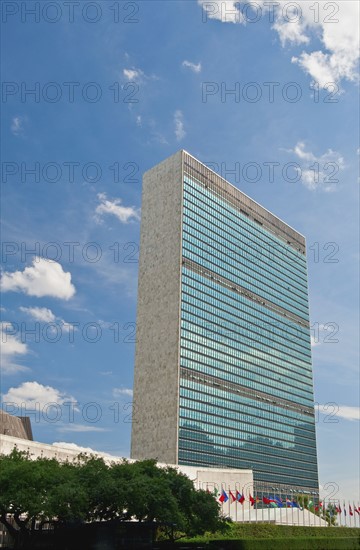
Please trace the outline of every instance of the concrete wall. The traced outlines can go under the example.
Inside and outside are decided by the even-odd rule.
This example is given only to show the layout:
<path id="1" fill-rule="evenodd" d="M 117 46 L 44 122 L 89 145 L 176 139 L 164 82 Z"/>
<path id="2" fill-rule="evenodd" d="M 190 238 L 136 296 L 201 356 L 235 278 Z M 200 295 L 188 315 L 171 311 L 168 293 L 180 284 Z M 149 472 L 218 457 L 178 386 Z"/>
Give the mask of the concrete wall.
<path id="1" fill-rule="evenodd" d="M 164 462 L 177 464 L 179 349 L 179 336 L 181 252 L 182 185 L 183 180 L 182 163 L 183 152 L 180 151 L 144 174 L 143 181 L 137 316 L 137 338 L 135 360 L 133 415 L 131 450 L 131 458 L 154 458 Z"/>
<path id="2" fill-rule="evenodd" d="M 20 438 L 32 440 L 33 439 L 31 425 L 29 417 L 19 417 L 12 415 L 0 410 L 0 434 L 12 436 Z"/>

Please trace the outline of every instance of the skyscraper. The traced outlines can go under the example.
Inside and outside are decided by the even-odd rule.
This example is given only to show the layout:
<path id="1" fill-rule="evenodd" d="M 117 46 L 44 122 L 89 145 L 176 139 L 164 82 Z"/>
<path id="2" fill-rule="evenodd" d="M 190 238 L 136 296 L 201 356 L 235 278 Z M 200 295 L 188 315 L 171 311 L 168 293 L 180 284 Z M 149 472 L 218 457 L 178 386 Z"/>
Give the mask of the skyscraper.
<path id="1" fill-rule="evenodd" d="M 140 250 L 133 418 L 131 456 L 139 459 L 152 457 L 167 463 L 214 467 L 251 468 L 254 472 L 254 480 L 271 490 L 317 492 L 318 480 L 308 298 L 306 248 L 304 237 L 185 151 L 180 151 L 144 174 Z"/>

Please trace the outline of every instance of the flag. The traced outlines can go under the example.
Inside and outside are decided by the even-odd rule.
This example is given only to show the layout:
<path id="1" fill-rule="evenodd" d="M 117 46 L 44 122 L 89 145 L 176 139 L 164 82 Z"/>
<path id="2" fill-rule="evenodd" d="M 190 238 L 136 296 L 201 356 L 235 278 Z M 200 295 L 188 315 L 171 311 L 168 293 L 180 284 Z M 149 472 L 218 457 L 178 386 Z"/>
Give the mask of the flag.
<path id="1" fill-rule="evenodd" d="M 275 495 L 275 500 L 278 506 L 279 507 L 283 507 L 283 503 L 280 497 L 276 497 Z"/>
<path id="2" fill-rule="evenodd" d="M 299 508 L 301 508 L 298 503 L 294 500 L 293 500 L 291 504 L 292 504 L 293 507 L 301 509 Z"/>
<path id="3" fill-rule="evenodd" d="M 294 507 L 294 505 L 292 501 L 290 499 L 286 498 L 286 506 L 289 507 Z"/>
<path id="4" fill-rule="evenodd" d="M 283 504 L 281 499 L 278 497 L 269 497 L 270 503 L 273 507 L 275 506 L 281 508 Z"/>
<path id="5" fill-rule="evenodd" d="M 360 514 L 360 508 L 358 509 L 354 504 L 354 510 L 359 516 Z"/>
<path id="6" fill-rule="evenodd" d="M 350 516 L 353 516 L 353 513 L 351 505 L 349 503 L 349 512 Z"/>
<path id="7" fill-rule="evenodd" d="M 229 490 L 229 494 L 232 500 L 232 503 L 236 501 L 237 500 L 234 494 Z"/>
<path id="8" fill-rule="evenodd" d="M 216 498 L 217 497 L 219 493 L 216 487 L 214 487 L 213 494 Z"/>
<path id="9" fill-rule="evenodd" d="M 339 506 L 335 505 L 335 507 L 337 514 L 341 514 L 341 508 Z"/>
<path id="10" fill-rule="evenodd" d="M 219 501 L 222 503 L 227 502 L 229 498 L 227 494 L 223 488 L 220 496 L 219 499 Z"/>
<path id="11" fill-rule="evenodd" d="M 339 507 L 338 507 L 340 515 L 342 512 L 341 505 L 339 502 Z"/>
<path id="12" fill-rule="evenodd" d="M 347 514 L 345 506 L 345 502 L 344 501 L 343 508 L 344 514 L 346 517 Z"/>
<path id="13" fill-rule="evenodd" d="M 236 491 L 236 497 L 237 501 L 241 503 L 242 505 L 245 500 L 245 498 L 243 494 L 242 494 L 238 491 Z"/>
<path id="14" fill-rule="evenodd" d="M 319 501 L 319 503 L 317 506 L 316 505 L 314 509 L 316 510 L 314 511 L 319 511 L 323 506 L 323 505 L 322 501 Z"/>
<path id="15" fill-rule="evenodd" d="M 269 498 L 265 497 L 263 497 L 262 500 L 263 503 L 268 505 L 269 503 L 270 505 L 271 501 Z"/>

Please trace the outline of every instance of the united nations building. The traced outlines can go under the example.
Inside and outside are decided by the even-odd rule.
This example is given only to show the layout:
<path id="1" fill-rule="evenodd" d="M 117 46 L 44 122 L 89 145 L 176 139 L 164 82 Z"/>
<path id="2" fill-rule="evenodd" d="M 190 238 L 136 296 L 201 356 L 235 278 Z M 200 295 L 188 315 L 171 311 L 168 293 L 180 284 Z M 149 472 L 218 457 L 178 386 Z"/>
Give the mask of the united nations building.
<path id="1" fill-rule="evenodd" d="M 143 183 L 134 392 L 134 410 L 132 432 L 131 457 L 136 459 L 153 458 L 164 463 L 201 467 L 251 469 L 257 485 L 284 493 L 299 492 L 318 493 L 318 481 L 305 238 L 299 233 L 185 151 L 180 151 L 144 174 Z"/>

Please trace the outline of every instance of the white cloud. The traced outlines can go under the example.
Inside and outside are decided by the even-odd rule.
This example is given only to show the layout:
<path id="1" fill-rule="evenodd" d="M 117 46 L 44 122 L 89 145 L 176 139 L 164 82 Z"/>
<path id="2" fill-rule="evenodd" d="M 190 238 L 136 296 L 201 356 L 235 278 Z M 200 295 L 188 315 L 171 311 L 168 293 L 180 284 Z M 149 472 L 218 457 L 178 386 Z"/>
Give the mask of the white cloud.
<path id="1" fill-rule="evenodd" d="M 360 409 L 359 407 L 355 407 L 339 405 L 339 411 L 337 412 L 337 416 L 349 420 L 360 420 Z"/>
<path id="2" fill-rule="evenodd" d="M 24 134 L 25 128 L 24 130 L 24 125 L 27 119 L 28 118 L 17 115 L 12 120 L 10 128 L 13 135 L 18 136 Z"/>
<path id="3" fill-rule="evenodd" d="M 66 332 L 70 332 L 70 330 L 78 330 L 74 325 L 55 315 L 51 310 L 47 308 L 31 307 L 20 307 L 19 309 L 23 312 L 27 314 L 31 317 L 36 321 L 47 323 L 55 323 L 60 326 L 62 330 Z M 56 332 L 56 327 L 54 327 L 54 332 Z"/>
<path id="4" fill-rule="evenodd" d="M 260 12 L 260 18 L 265 17 L 272 24 L 272 28 L 277 32 L 282 46 L 291 45 L 295 46 L 304 45 L 311 51 L 304 51 L 298 56 L 292 56 L 292 62 L 297 64 L 317 82 L 320 88 L 324 88 L 328 84 L 335 83 L 339 85 L 342 80 L 358 82 L 359 40 L 359 2 L 355 1 L 328 2 L 324 0 L 315 3 L 310 1 L 292 2 L 285 0 L 279 0 L 275 3 L 269 3 L 264 0 L 257 3 L 248 3 L 246 12 L 239 2 L 218 0 L 212 1 L 198 0 L 204 11 L 203 20 L 214 19 L 227 23 L 244 23 L 256 19 Z M 310 44 L 313 38 L 320 40 L 322 47 L 312 52 Z"/>
<path id="5" fill-rule="evenodd" d="M 337 421 L 332 417 L 336 416 L 351 421 L 360 420 L 360 408 L 358 407 L 346 406 L 342 405 L 338 405 L 335 403 L 326 403 L 328 404 L 318 406 L 322 415 L 329 416 L 329 423 Z"/>
<path id="6" fill-rule="evenodd" d="M 202 69 L 201 63 L 200 62 L 196 64 L 192 62 L 185 60 L 182 62 L 182 66 L 188 68 L 195 73 L 200 73 Z"/>
<path id="7" fill-rule="evenodd" d="M 25 407 L 29 409 L 35 409 L 40 407 L 40 409 L 51 403 L 55 403 L 60 406 L 66 402 L 75 402 L 74 398 L 50 386 L 45 386 L 34 381 L 32 382 L 24 382 L 19 386 L 10 388 L 7 393 L 3 397 L 3 401 L 9 403 L 13 403 L 21 407 Z"/>
<path id="8" fill-rule="evenodd" d="M 318 339 L 313 335 L 311 335 L 311 346 L 314 347 L 320 345 L 320 343 Z"/>
<path id="9" fill-rule="evenodd" d="M 128 81 L 137 82 L 141 80 L 144 75 L 143 71 L 139 69 L 131 68 L 133 69 L 123 69 L 123 75 Z"/>
<path id="10" fill-rule="evenodd" d="M 100 193 L 97 195 L 100 202 L 96 209 L 97 221 L 100 221 L 101 216 L 106 214 L 110 215 L 114 215 L 117 219 L 123 223 L 128 223 L 131 219 L 138 220 L 140 219 L 139 211 L 134 206 L 126 207 L 121 205 L 122 200 L 118 198 L 112 200 L 112 201 L 108 199 L 106 193 Z"/>
<path id="11" fill-rule="evenodd" d="M 338 3 L 327 2 L 323 0 L 314 4 L 310 2 L 302 2 L 296 6 L 301 6 L 302 14 L 300 18 L 293 17 L 290 11 L 284 12 L 284 6 L 289 3 L 285 0 L 281 0 L 276 11 L 276 19 L 273 27 L 278 33 L 283 46 L 288 42 L 295 45 L 304 44 L 310 44 L 311 33 L 315 32 L 320 39 L 323 45 L 322 49 L 310 52 L 303 51 L 299 57 L 293 57 L 292 62 L 296 63 L 318 83 L 322 89 L 331 83 L 340 83 L 342 79 L 350 81 L 358 81 L 359 41 L 359 3 L 354 1 L 345 1 Z M 289 17 L 295 20 L 293 22 L 289 21 Z"/>
<path id="12" fill-rule="evenodd" d="M 186 133 L 184 127 L 183 113 L 179 110 L 176 110 L 174 114 L 175 135 L 177 140 L 177 141 L 181 141 L 186 135 Z"/>
<path id="13" fill-rule="evenodd" d="M 310 38 L 307 33 L 310 27 L 316 27 L 313 12 L 309 8 L 309 3 L 303 2 L 302 4 L 290 3 L 286 0 L 280 0 L 275 8 L 273 13 L 273 7 L 268 7 L 271 12 L 271 17 L 274 15 L 274 21 L 272 28 L 278 33 L 280 41 L 284 48 L 288 43 L 296 45 L 307 44 L 310 42 Z M 266 8 L 264 1 L 263 3 L 264 8 Z M 272 21 L 269 13 L 269 20 Z"/>
<path id="14" fill-rule="evenodd" d="M 153 80 L 158 80 L 158 77 L 155 75 L 146 75 L 142 70 L 138 68 L 133 67 L 131 68 L 127 68 L 123 69 L 123 77 L 128 81 L 138 83 L 136 84 L 143 83 L 143 85 L 146 81 Z"/>
<path id="15" fill-rule="evenodd" d="M 28 370 L 28 368 L 14 362 L 14 359 L 18 356 L 25 356 L 28 352 L 28 346 L 20 340 L 15 326 L 8 322 L 0 322 L 1 345 L 0 348 L 1 368 L 3 374 L 13 374 L 17 372 Z"/>
<path id="16" fill-rule="evenodd" d="M 133 397 L 133 390 L 129 388 L 114 388 L 113 391 L 113 396 L 116 397 L 126 396 L 127 397 Z"/>
<path id="17" fill-rule="evenodd" d="M 313 152 L 306 150 L 306 146 L 304 142 L 299 141 L 296 145 L 293 150 L 288 150 L 289 153 L 294 153 L 299 161 L 300 168 L 297 169 L 303 183 L 308 189 L 312 191 L 320 189 L 326 192 L 331 192 L 335 191 L 339 178 L 339 172 L 345 169 L 344 158 L 337 152 L 330 149 L 320 156 L 316 156 Z"/>
<path id="18" fill-rule="evenodd" d="M 73 432 L 77 433 L 88 432 L 101 432 L 110 431 L 106 428 L 103 428 L 95 426 L 91 424 L 86 425 L 69 423 L 70 424 L 63 425 L 57 428 L 58 433 L 59 432 Z"/>
<path id="19" fill-rule="evenodd" d="M 202 6 L 203 12 L 203 20 L 212 19 L 218 20 L 224 23 L 244 23 L 244 18 L 242 13 L 239 9 L 239 0 L 214 0 L 210 1 L 206 0 L 198 0 L 198 4 Z"/>
<path id="20" fill-rule="evenodd" d="M 140 115 L 139 114 L 136 118 L 136 124 L 138 127 L 142 127 L 142 116 Z"/>
<path id="21" fill-rule="evenodd" d="M 29 315 L 34 319 L 37 321 L 44 322 L 48 323 L 53 322 L 56 320 L 56 316 L 54 314 L 51 310 L 47 308 L 33 307 L 20 307 L 19 309 L 23 312 Z"/>
<path id="22" fill-rule="evenodd" d="M 3 292 L 14 291 L 24 292 L 27 295 L 39 297 L 50 296 L 61 299 L 68 300 L 75 294 L 75 288 L 71 281 L 71 272 L 64 272 L 61 265 L 57 262 L 39 257 L 35 257 L 32 263 L 32 267 L 26 267 L 24 271 L 8 272 L 4 272 L 1 279 Z"/>

